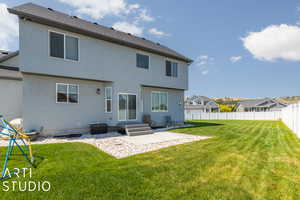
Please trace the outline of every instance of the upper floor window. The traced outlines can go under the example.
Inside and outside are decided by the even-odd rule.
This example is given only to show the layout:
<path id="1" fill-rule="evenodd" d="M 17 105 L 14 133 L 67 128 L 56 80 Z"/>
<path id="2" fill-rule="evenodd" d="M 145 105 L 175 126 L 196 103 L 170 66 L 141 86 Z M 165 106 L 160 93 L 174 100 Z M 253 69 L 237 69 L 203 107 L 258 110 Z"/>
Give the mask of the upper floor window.
<path id="1" fill-rule="evenodd" d="M 178 77 L 178 64 L 177 62 L 173 62 L 168 60 L 166 62 L 166 76 L 177 77 Z"/>
<path id="2" fill-rule="evenodd" d="M 79 39 L 76 37 L 59 33 L 54 32 L 50 32 L 49 36 L 50 52 L 50 56 L 60 58 L 72 60 L 77 61 L 79 60 Z"/>
<path id="3" fill-rule="evenodd" d="M 78 103 L 79 101 L 79 85 L 70 84 L 58 83 L 56 85 L 56 102 L 59 103 Z"/>
<path id="4" fill-rule="evenodd" d="M 140 68 L 149 69 L 149 56 L 147 55 L 145 55 L 137 53 L 136 56 L 136 66 Z"/>

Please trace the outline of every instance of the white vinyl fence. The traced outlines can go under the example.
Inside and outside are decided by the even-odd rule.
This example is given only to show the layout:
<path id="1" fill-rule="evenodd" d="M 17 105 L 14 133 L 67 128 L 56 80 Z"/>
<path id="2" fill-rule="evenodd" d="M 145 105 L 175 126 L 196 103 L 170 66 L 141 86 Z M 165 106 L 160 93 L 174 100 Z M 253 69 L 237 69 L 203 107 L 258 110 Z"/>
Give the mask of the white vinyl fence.
<path id="1" fill-rule="evenodd" d="M 273 112 L 219 112 L 215 113 L 193 112 L 186 112 L 185 116 L 186 120 L 279 120 L 281 117 L 281 112 L 279 111 L 275 111 Z"/>
<path id="2" fill-rule="evenodd" d="M 300 101 L 298 104 L 294 104 L 290 105 L 287 107 L 283 109 L 282 109 L 281 113 L 282 117 L 281 117 L 283 122 L 300 137 Z"/>
<path id="3" fill-rule="evenodd" d="M 188 120 L 281 120 L 292 130 L 300 137 L 300 101 L 299 103 L 290 105 L 280 111 L 268 112 L 228 112 L 208 113 L 193 111 L 185 111 L 185 119 Z"/>

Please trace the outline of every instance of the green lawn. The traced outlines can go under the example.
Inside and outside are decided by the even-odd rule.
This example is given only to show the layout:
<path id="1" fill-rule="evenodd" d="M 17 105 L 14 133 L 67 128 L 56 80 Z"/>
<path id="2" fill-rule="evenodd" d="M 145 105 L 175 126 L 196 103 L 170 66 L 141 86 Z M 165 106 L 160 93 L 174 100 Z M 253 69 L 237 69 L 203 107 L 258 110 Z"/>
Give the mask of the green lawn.
<path id="1" fill-rule="evenodd" d="M 175 146 L 123 159 L 118 160 L 100 151 L 91 145 L 79 143 L 40 145 L 34 145 L 33 149 L 36 155 L 38 166 L 33 172 L 31 180 L 36 181 L 50 181 L 52 187 L 50 192 L 2 192 L 2 183 L 0 183 L 0 199 L 115 199 L 135 199 L 139 200 L 148 199 L 188 199 L 211 200 L 216 199 L 220 200 L 231 199 L 237 200 L 252 199 L 291 199 L 300 200 L 300 140 L 280 122 L 270 121 L 193 121 L 197 127 L 177 129 L 176 132 L 207 136 L 213 136 L 211 139 Z M 28 165 L 21 162 L 21 157 L 16 156 L 18 161 L 12 160 L 11 165 L 15 161 L 15 166 Z M 11 180 L 24 181 L 30 178 L 9 179 Z"/>

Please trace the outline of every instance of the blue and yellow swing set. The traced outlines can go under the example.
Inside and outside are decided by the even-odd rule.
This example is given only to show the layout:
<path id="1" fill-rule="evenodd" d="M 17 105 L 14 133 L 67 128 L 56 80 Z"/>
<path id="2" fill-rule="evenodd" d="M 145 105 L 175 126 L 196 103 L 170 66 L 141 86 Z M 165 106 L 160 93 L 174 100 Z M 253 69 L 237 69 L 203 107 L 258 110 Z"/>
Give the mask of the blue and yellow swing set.
<path id="1" fill-rule="evenodd" d="M 13 153 L 14 148 L 15 146 L 20 150 L 22 154 L 27 160 L 30 164 L 34 166 L 34 157 L 33 157 L 31 148 L 30 139 L 21 129 L 18 129 L 12 125 L 7 121 L 0 114 L 0 139 L 4 140 L 8 140 L 8 144 L 6 154 L 2 171 L 2 176 L 0 176 L 0 180 L 10 177 L 11 175 L 17 173 L 15 172 L 11 172 L 10 175 L 6 175 L 6 173 L 8 162 Z"/>

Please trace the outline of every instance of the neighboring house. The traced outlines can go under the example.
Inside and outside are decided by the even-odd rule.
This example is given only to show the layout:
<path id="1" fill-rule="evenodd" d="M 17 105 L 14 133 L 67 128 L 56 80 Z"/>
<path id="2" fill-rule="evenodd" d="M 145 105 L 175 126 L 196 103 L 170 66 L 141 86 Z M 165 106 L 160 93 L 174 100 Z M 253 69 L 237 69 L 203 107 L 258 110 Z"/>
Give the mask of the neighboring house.
<path id="1" fill-rule="evenodd" d="M 19 71 L 18 65 L 18 52 L 9 52 L 0 50 L 0 89 L 1 93 L 0 98 L 0 115 L 5 116 L 7 120 L 9 120 L 22 117 L 22 79 L 22 75 Z"/>
<path id="2" fill-rule="evenodd" d="M 235 109 L 236 112 L 258 112 L 275 111 L 279 111 L 283 108 L 287 106 L 273 99 L 267 98 L 263 98 L 265 99 L 253 99 L 240 101 L 237 105 Z"/>
<path id="3" fill-rule="evenodd" d="M 150 115 L 152 120 L 157 123 L 163 123 L 169 115 L 174 122 L 184 123 L 184 91 L 188 89 L 188 67 L 192 60 L 163 45 L 138 37 L 90 22 L 57 11 L 50 8 L 45 8 L 31 3 L 27 3 L 13 8 L 8 8 L 9 12 L 19 16 L 19 40 L 20 44 L 19 61 L 20 69 L 23 75 L 23 116 L 25 129 L 38 129 L 43 125 L 45 134 L 50 135 L 64 134 L 68 131 L 74 133 L 86 131 L 90 123 L 97 122 L 105 122 L 112 126 L 122 123 L 141 123 L 144 115 Z"/>
<path id="4" fill-rule="evenodd" d="M 200 97 L 197 97 L 190 99 L 185 102 L 185 113 L 188 114 L 194 114 L 202 112 L 219 112 L 219 107 L 217 103 L 213 100 L 207 97 L 203 96 L 198 96 Z"/>

